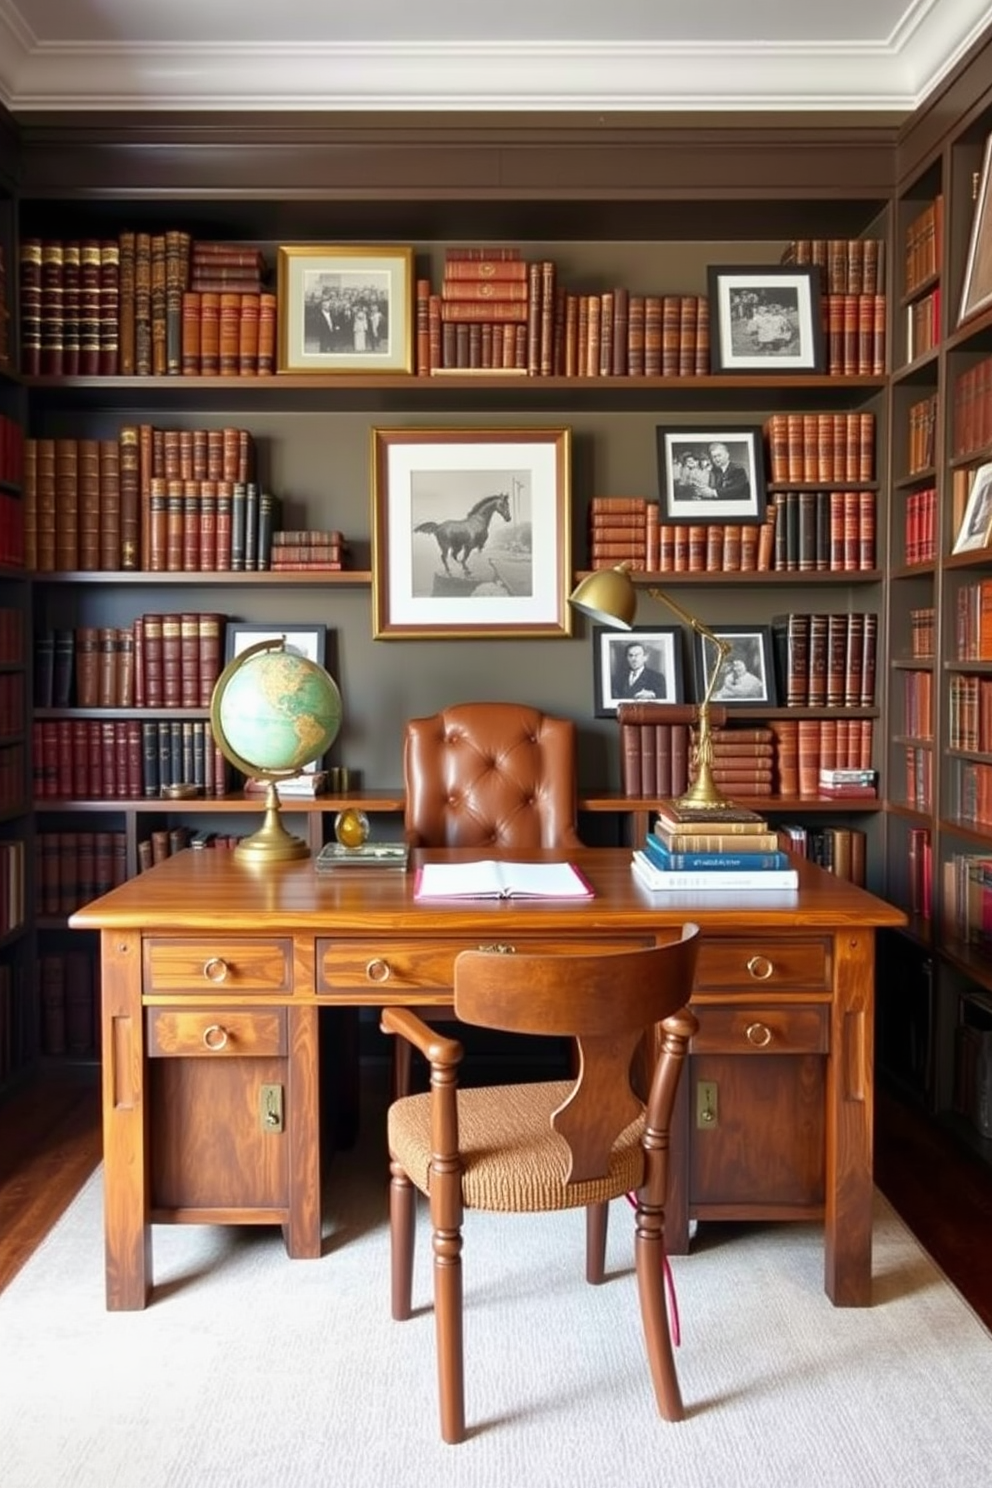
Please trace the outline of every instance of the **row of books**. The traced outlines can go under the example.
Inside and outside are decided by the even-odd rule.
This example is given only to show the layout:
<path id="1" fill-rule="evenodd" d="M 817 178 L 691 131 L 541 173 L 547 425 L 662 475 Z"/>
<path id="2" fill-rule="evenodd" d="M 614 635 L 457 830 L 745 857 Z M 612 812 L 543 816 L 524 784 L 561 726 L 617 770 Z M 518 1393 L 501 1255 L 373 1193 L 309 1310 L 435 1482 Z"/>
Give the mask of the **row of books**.
<path id="1" fill-rule="evenodd" d="M 904 769 L 905 779 L 904 804 L 911 809 L 929 813 L 933 806 L 934 751 L 932 747 L 913 744 L 904 746 Z"/>
<path id="2" fill-rule="evenodd" d="M 821 268 L 823 292 L 835 294 L 877 294 L 885 289 L 885 246 L 883 238 L 863 238 L 803 238 L 790 240 L 783 251 L 780 260 L 783 264 L 812 265 Z"/>
<path id="3" fill-rule="evenodd" d="M 0 565 L 12 568 L 25 568 L 26 562 L 24 516 L 23 502 L 20 495 L 0 488 Z"/>
<path id="4" fill-rule="evenodd" d="M 986 357 L 957 376 L 953 383 L 950 416 L 950 453 L 952 459 L 962 458 L 985 449 L 992 441 L 992 357 Z"/>
<path id="5" fill-rule="evenodd" d="M 271 376 L 276 370 L 277 301 L 275 294 L 266 292 L 240 292 L 232 286 L 224 291 L 188 290 L 182 294 L 180 370 L 182 376 Z"/>
<path id="6" fill-rule="evenodd" d="M 732 796 L 830 797 L 836 799 L 875 796 L 876 788 L 872 766 L 873 720 L 825 718 L 796 720 L 776 719 L 768 727 L 727 726 L 712 730 L 714 779 L 725 793 Z M 688 721 L 678 721 L 679 709 L 664 705 L 622 703 L 619 710 L 621 784 L 624 794 L 632 799 L 681 795 L 695 776 L 695 736 Z M 689 705 L 683 710 L 689 718 L 695 710 Z M 659 718 L 652 719 L 652 707 L 658 707 Z"/>
<path id="7" fill-rule="evenodd" d="M 25 809 L 25 751 L 22 743 L 12 742 L 3 745 L 0 749 L 0 812 L 18 812 Z"/>
<path id="8" fill-rule="evenodd" d="M 779 840 L 788 852 L 800 855 L 839 877 L 861 887 L 865 887 L 867 836 L 861 829 L 835 825 L 813 826 L 801 824 L 783 823 L 778 826 Z"/>
<path id="9" fill-rule="evenodd" d="M 946 931 L 965 942 L 992 948 L 992 856 L 984 852 L 965 853 L 953 853 L 943 864 L 941 881 L 942 897 L 942 914 Z"/>
<path id="10" fill-rule="evenodd" d="M 342 570 L 349 566 L 350 545 L 339 529 L 286 529 L 273 532 L 268 567 L 273 571 Z"/>
<path id="11" fill-rule="evenodd" d="M 973 674 L 953 673 L 949 680 L 948 744 L 951 749 L 992 754 L 992 679 Z"/>
<path id="12" fill-rule="evenodd" d="M 84 829 L 68 831 L 45 831 L 37 834 L 35 860 L 35 891 L 38 912 L 46 916 L 69 915 L 79 907 L 124 882 L 126 878 L 126 844 L 124 831 Z"/>
<path id="13" fill-rule="evenodd" d="M 20 487 L 23 477 L 23 452 L 24 438 L 21 426 L 5 414 L 0 413 L 0 482 Z"/>
<path id="14" fill-rule="evenodd" d="M 992 765 L 964 759 L 956 761 L 956 778 L 954 788 L 953 814 L 965 823 L 981 826 L 992 826 Z"/>
<path id="15" fill-rule="evenodd" d="M 25 702 L 25 681 L 23 672 L 0 672 L 0 741 L 17 737 L 24 731 L 26 717 Z"/>
<path id="16" fill-rule="evenodd" d="M 876 420 L 873 413 L 775 413 L 766 421 L 763 431 L 770 481 L 775 484 L 854 484 L 873 481 L 875 477 Z"/>
<path id="17" fill-rule="evenodd" d="M 901 727 L 897 727 L 894 731 L 919 740 L 933 740 L 933 714 L 934 680 L 932 670 L 907 670 L 901 671 L 903 696 Z M 965 679 L 958 674 L 950 679 L 951 712 L 950 731 L 951 747 L 969 747 L 954 744 L 955 692 L 958 696 L 958 708 L 961 701 L 961 688 L 955 689 L 955 683 L 966 680 L 978 682 L 978 677 Z M 976 686 L 975 697 L 977 702 L 978 691 Z"/>
<path id="18" fill-rule="evenodd" d="M 933 200 L 925 205 L 906 226 L 904 244 L 904 261 L 905 293 L 910 296 L 941 271 L 943 247 L 943 213 L 944 203 L 942 194 L 937 194 Z"/>
<path id="19" fill-rule="evenodd" d="M 929 487 L 908 493 L 905 499 L 903 550 L 904 563 L 908 566 L 933 563 L 936 558 L 936 522 L 937 504 L 936 487 Z"/>
<path id="20" fill-rule="evenodd" d="M 32 727 L 32 776 L 35 799 L 101 800 L 155 798 L 170 786 L 188 785 L 207 796 L 224 796 L 228 790 L 229 766 L 214 739 L 209 720 L 36 720 Z"/>
<path id="21" fill-rule="evenodd" d="M 776 491 L 771 498 L 773 545 L 772 570 L 802 572 L 821 571 L 844 572 L 873 571 L 877 562 L 876 537 L 877 526 L 876 495 L 872 490 L 803 490 Z"/>
<path id="22" fill-rule="evenodd" d="M 25 922 L 26 906 L 25 883 L 25 845 L 23 839 L 0 840 L 0 936 L 5 936 L 20 928 Z"/>
<path id="23" fill-rule="evenodd" d="M 796 612 L 773 616 L 771 629 L 780 697 L 785 707 L 873 707 L 875 701 L 878 619 L 877 613 L 856 611 L 844 613 Z"/>
<path id="24" fill-rule="evenodd" d="M 0 664 L 15 665 L 23 663 L 25 654 L 24 650 L 25 634 L 25 612 L 19 608 L 8 606 L 0 606 Z"/>
<path id="25" fill-rule="evenodd" d="M 99 984 L 95 956 L 86 949 L 44 954 L 37 959 L 37 985 L 39 989 L 41 1052 L 47 1056 L 82 1056 L 92 1054 L 99 1048 Z"/>
<path id="26" fill-rule="evenodd" d="M 148 837 L 139 839 L 137 846 L 138 871 L 142 873 L 188 847 L 191 833 L 189 828 L 184 826 L 175 826 L 170 828 L 161 828 L 153 830 Z"/>
<path id="27" fill-rule="evenodd" d="M 911 476 L 928 472 L 934 466 L 937 411 L 937 395 L 933 394 L 913 402 L 908 411 L 908 423 L 907 474 Z"/>
<path id="28" fill-rule="evenodd" d="M 992 578 L 985 578 L 961 585 L 956 594 L 955 605 L 954 657 L 957 661 L 983 661 L 992 660 Z"/>
<path id="29" fill-rule="evenodd" d="M 935 608 L 931 605 L 911 609 L 909 613 L 910 625 L 910 654 L 914 660 L 933 659 L 935 643 Z"/>
<path id="30" fill-rule="evenodd" d="M 36 1025 L 35 1002 L 28 992 L 29 985 L 33 985 L 33 967 L 22 958 L 12 958 L 0 962 L 0 1085 L 5 1082 L 13 1070 L 23 1067 L 34 1055 L 36 1048 L 34 1030 Z"/>
<path id="31" fill-rule="evenodd" d="M 941 289 L 936 285 L 930 292 L 905 307 L 906 363 L 911 362 L 935 349 L 941 339 Z"/>
<path id="32" fill-rule="evenodd" d="M 156 708 L 209 708 L 214 685 L 223 665 L 226 616 L 216 612 L 169 612 L 142 614 L 128 627 L 79 626 L 74 629 L 40 629 L 35 636 L 34 688 L 36 708 Z"/>
<path id="33" fill-rule="evenodd" d="M 220 358 L 224 335 L 222 297 L 235 301 L 241 318 L 255 322 L 251 331 L 235 326 L 235 372 L 274 372 L 275 296 L 263 293 L 267 267 L 260 249 L 204 240 L 195 242 L 184 229 L 155 233 L 126 229 L 115 238 L 75 240 L 23 238 L 20 247 L 21 368 L 28 376 L 165 375 L 191 371 L 184 363 L 186 320 L 194 317 L 185 297 L 195 297 L 198 312 L 205 297 L 215 305 L 212 327 L 198 322 L 200 336 Z M 254 340 L 254 367 L 245 366 L 244 337 Z M 242 314 L 245 300 L 251 315 Z"/>

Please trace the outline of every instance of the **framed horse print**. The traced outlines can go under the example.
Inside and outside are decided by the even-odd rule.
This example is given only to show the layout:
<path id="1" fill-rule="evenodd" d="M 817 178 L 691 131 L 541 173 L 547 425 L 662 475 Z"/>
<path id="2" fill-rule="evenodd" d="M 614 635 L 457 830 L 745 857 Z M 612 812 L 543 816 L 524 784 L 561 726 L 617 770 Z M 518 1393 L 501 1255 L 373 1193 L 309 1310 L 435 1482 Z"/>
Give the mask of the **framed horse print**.
<path id="1" fill-rule="evenodd" d="M 509 428 L 486 429 L 378 428 L 372 430 L 373 531 L 372 536 L 374 638 L 567 637 L 571 632 L 571 612 L 567 602 L 571 575 L 570 512 L 571 436 L 568 428 Z"/>

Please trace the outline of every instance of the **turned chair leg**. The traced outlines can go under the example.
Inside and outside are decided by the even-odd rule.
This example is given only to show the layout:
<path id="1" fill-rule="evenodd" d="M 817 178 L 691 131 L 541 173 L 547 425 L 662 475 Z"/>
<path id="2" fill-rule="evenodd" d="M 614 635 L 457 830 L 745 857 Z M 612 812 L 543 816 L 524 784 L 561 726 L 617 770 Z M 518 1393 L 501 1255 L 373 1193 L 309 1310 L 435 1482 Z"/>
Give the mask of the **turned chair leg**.
<path id="1" fill-rule="evenodd" d="M 465 1436 L 462 1267 L 461 1259 L 462 1239 L 460 1227 L 442 1229 L 436 1228 L 433 1233 L 435 1317 L 441 1438 L 449 1444 L 461 1443 Z"/>
<path id="2" fill-rule="evenodd" d="M 659 1411 L 663 1418 L 672 1422 L 684 1420 L 685 1414 L 674 1358 L 666 1303 L 664 1268 L 664 1215 L 662 1207 L 649 1207 L 639 1203 L 636 1210 L 635 1231 L 635 1259 L 643 1329 L 650 1368 Z"/>
<path id="3" fill-rule="evenodd" d="M 416 1207 L 416 1190 L 401 1165 L 395 1161 L 390 1162 L 391 1178 L 390 1191 L 391 1297 L 392 1319 L 399 1321 L 407 1320 L 411 1317 Z"/>
<path id="4" fill-rule="evenodd" d="M 591 1284 L 601 1284 L 605 1278 L 605 1259 L 609 1208 L 606 1202 L 587 1205 L 586 1210 L 586 1281 Z"/>

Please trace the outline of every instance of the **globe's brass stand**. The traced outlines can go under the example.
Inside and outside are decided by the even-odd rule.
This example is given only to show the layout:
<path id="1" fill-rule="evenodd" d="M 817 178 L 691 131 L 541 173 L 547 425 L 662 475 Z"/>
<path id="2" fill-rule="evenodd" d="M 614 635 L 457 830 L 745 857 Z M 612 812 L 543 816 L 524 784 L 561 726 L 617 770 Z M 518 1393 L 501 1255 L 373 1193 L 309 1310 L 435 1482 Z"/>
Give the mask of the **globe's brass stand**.
<path id="1" fill-rule="evenodd" d="M 296 860 L 310 856 L 310 849 L 304 840 L 288 832 L 283 823 L 276 781 L 270 778 L 266 782 L 266 790 L 263 825 L 254 833 L 240 841 L 233 850 L 237 860 L 256 866 L 263 866 L 274 863 Z"/>

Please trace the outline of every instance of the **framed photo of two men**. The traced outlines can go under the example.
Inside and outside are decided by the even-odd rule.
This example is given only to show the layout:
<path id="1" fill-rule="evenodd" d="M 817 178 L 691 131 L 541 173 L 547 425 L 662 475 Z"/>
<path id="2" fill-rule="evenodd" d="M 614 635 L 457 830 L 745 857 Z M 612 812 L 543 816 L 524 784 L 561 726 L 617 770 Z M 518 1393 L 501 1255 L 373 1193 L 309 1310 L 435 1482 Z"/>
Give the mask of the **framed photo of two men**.
<path id="1" fill-rule="evenodd" d="M 282 373 L 411 373 L 413 369 L 413 342 L 414 253 L 411 247 L 297 244 L 279 247 L 277 260 L 278 342 L 278 371 Z"/>

